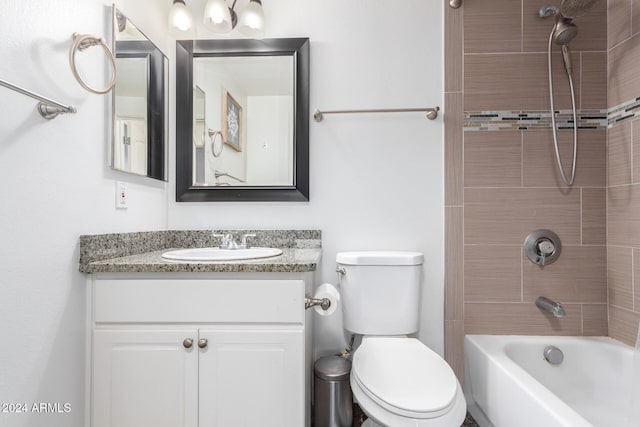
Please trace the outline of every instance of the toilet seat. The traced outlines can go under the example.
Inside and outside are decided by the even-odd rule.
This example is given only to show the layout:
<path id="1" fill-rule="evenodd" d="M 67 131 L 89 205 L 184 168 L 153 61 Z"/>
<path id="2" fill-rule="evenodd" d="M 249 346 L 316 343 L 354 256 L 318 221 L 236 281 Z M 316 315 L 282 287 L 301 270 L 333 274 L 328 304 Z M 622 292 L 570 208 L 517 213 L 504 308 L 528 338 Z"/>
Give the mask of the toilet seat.
<path id="1" fill-rule="evenodd" d="M 458 407 L 461 394 L 460 386 L 451 368 L 441 357 L 416 339 L 403 337 L 364 337 L 362 343 L 356 351 L 354 356 L 351 375 L 353 389 L 385 410 L 400 417 L 425 420 L 442 417 Z"/>

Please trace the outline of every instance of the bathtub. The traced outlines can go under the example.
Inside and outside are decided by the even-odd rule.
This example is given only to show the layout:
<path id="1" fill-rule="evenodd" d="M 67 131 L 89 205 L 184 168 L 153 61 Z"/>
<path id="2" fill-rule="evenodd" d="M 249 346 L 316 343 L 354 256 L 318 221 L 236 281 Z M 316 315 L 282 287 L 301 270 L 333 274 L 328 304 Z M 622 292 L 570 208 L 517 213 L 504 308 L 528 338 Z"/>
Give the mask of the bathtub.
<path id="1" fill-rule="evenodd" d="M 611 427 L 640 426 L 640 356 L 630 347 L 606 337 L 572 337 L 467 335 L 465 339 L 465 396 L 470 412 L 482 427 Z M 558 347 L 564 353 L 564 361 L 558 365 L 552 365 L 544 359 L 543 352 L 549 344 Z"/>

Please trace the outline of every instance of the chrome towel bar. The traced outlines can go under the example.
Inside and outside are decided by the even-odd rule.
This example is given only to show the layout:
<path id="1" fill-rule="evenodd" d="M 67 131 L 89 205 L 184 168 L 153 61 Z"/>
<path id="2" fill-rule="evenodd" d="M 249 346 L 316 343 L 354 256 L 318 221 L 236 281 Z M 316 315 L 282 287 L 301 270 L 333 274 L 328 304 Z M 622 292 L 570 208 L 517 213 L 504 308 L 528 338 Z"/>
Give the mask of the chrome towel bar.
<path id="1" fill-rule="evenodd" d="M 323 111 L 316 109 L 314 113 L 314 117 L 315 121 L 320 122 L 323 120 L 325 114 L 340 114 L 363 113 L 389 113 L 412 112 L 424 112 L 429 120 L 433 120 L 437 118 L 440 108 L 437 106 L 432 108 L 412 108 L 390 109 L 371 109 L 349 110 L 339 110 Z"/>
<path id="2" fill-rule="evenodd" d="M 72 106 L 65 105 L 51 99 L 38 94 L 0 79 L 0 85 L 35 99 L 39 101 L 37 109 L 41 116 L 47 119 L 52 119 L 63 113 L 76 113 L 77 110 Z"/>
<path id="3" fill-rule="evenodd" d="M 215 178 L 220 178 L 218 177 L 226 176 L 235 180 L 242 183 L 246 183 L 247 182 L 230 174 L 229 173 L 218 170 L 215 170 L 214 173 Z"/>

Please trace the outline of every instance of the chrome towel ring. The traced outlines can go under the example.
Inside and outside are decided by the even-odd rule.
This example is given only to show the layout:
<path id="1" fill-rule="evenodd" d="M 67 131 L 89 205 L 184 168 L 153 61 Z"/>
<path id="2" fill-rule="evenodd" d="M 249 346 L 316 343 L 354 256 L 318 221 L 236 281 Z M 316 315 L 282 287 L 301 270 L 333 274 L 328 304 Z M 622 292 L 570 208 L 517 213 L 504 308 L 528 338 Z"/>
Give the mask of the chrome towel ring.
<path id="1" fill-rule="evenodd" d="M 104 39 L 88 34 L 83 34 L 73 33 L 73 42 L 69 51 L 69 61 L 73 76 L 84 89 L 93 93 L 100 94 L 104 94 L 110 91 L 115 84 L 116 78 L 116 66 L 115 59 L 111 51 L 107 45 Z M 111 70 L 111 77 L 109 82 L 105 88 L 101 89 L 94 88 L 85 83 L 80 76 L 77 70 L 75 62 L 75 55 L 78 50 L 83 51 L 90 47 L 100 45 L 103 49 L 109 62 Z"/>
<path id="2" fill-rule="evenodd" d="M 209 129 L 208 134 L 211 140 L 211 147 L 212 155 L 215 157 L 219 157 L 222 152 L 224 144 L 222 133 L 220 131 L 216 131 Z M 219 149 L 216 149 L 216 140 L 218 135 L 220 136 L 219 141 L 220 139 Z"/>

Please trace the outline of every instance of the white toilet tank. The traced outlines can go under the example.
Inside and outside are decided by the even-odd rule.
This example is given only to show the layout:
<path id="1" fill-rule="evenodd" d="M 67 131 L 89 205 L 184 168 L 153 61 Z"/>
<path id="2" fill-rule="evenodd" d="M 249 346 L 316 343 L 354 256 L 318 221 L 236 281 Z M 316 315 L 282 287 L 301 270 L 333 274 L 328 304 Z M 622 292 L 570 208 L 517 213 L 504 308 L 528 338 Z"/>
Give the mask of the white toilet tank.
<path id="1" fill-rule="evenodd" d="M 419 328 L 419 316 L 421 301 L 421 277 L 424 258 L 423 254 L 416 252 L 384 251 L 371 251 L 369 252 L 342 252 L 337 254 L 336 261 L 341 272 L 340 287 L 344 328 L 353 333 L 368 335 L 403 335 L 417 332 Z"/>

